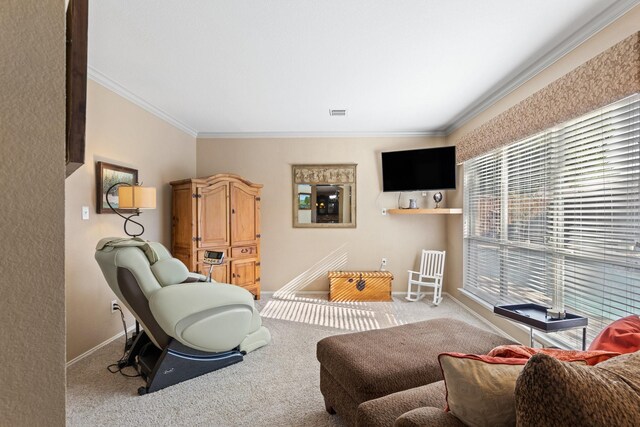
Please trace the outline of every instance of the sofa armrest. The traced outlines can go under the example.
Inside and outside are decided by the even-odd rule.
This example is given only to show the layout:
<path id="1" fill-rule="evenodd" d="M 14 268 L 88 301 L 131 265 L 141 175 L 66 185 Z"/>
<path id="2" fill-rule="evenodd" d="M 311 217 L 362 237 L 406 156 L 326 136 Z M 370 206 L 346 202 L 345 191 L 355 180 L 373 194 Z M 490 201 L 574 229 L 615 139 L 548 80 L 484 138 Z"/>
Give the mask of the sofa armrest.
<path id="1" fill-rule="evenodd" d="M 446 404 L 445 397 L 445 390 L 444 381 L 438 381 L 427 385 L 413 388 L 388 395 L 361 403 L 358 407 L 356 417 L 356 426 L 385 426 L 385 427 L 393 425 L 397 418 L 409 411 L 423 407 L 437 407 L 442 412 Z"/>
<path id="2" fill-rule="evenodd" d="M 395 427 L 418 427 L 422 426 L 439 427 L 464 427 L 465 425 L 457 418 L 449 412 L 445 412 L 442 408 L 428 407 L 421 407 L 405 413 L 398 418 L 393 425 Z"/>

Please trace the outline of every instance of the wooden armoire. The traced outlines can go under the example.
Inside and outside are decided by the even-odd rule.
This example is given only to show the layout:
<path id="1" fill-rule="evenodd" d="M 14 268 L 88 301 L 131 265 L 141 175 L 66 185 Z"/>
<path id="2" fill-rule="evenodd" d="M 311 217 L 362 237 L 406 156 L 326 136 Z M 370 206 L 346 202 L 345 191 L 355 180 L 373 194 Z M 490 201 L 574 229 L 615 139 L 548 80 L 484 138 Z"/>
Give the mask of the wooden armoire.
<path id="1" fill-rule="evenodd" d="M 190 271 L 208 275 L 210 266 L 203 263 L 204 250 L 224 251 L 225 261 L 221 266 L 215 266 L 212 275 L 214 280 L 243 287 L 252 293 L 256 299 L 260 299 L 260 196 L 262 185 L 253 183 L 239 176 L 231 174 L 218 174 L 204 178 L 186 179 L 172 182 L 172 255 L 183 262 Z"/>

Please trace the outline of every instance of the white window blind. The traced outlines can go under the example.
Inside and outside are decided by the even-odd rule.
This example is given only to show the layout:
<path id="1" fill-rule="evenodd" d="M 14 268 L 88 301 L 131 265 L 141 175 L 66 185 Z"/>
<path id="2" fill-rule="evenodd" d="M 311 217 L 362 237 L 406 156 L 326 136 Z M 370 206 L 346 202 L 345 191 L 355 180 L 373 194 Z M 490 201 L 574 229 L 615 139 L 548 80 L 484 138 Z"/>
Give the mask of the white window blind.
<path id="1" fill-rule="evenodd" d="M 464 179 L 465 214 L 464 221 L 464 289 L 493 305 L 526 302 L 533 302 L 549 306 L 563 301 L 566 311 L 589 317 L 588 341 L 613 320 L 633 313 L 640 314 L 640 95 L 636 94 L 572 121 L 466 162 Z M 580 331 L 562 332 L 562 338 L 578 348 Z"/>

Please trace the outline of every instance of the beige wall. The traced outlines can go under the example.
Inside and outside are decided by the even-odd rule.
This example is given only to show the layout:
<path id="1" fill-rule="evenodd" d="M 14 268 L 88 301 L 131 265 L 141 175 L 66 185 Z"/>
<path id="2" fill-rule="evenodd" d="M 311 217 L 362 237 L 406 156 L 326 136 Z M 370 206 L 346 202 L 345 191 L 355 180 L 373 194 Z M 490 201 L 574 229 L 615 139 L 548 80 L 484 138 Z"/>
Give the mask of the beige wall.
<path id="1" fill-rule="evenodd" d="M 616 21 L 601 31 L 512 92 L 447 137 L 447 143 L 453 145 L 464 135 L 489 120 L 551 83 L 605 50 L 640 30 L 640 6 L 636 6 Z M 487 309 L 482 307 L 459 292 L 458 288 L 462 288 L 463 272 L 462 235 L 462 217 L 449 217 L 447 221 L 448 251 L 449 258 L 447 264 L 445 290 L 479 313 L 520 339 L 525 341 L 525 335 L 520 331 L 512 327 L 511 323 L 497 318 Z M 456 191 L 450 194 L 451 202 L 458 206 L 463 206 L 463 188 L 461 179 Z M 463 177 L 463 168 L 459 167 L 459 178 Z"/>
<path id="2" fill-rule="evenodd" d="M 0 56 L 2 60 L 0 71 L 0 178 L 2 193 L 0 232 L 2 243 L 0 247 L 0 344 L 0 426 L 61 426 L 65 424 L 64 249 L 64 214 L 65 74 L 64 3 L 27 0 L 3 1 L 0 17 Z"/>
<path id="3" fill-rule="evenodd" d="M 387 269 L 395 275 L 393 291 L 406 290 L 407 270 L 416 266 L 420 250 L 424 248 L 446 249 L 445 217 L 432 215 L 401 216 L 381 215 L 381 207 L 395 208 L 397 204 L 397 193 L 381 193 L 380 153 L 384 151 L 443 145 L 445 138 L 294 138 L 272 139 L 197 139 L 197 175 L 202 176 L 225 172 L 236 173 L 250 180 L 264 185 L 261 204 L 262 218 L 262 252 L 261 275 L 262 291 L 276 291 L 344 244 L 348 260 L 341 270 L 378 270 L 382 256 L 388 259 Z M 357 229 L 304 229 L 292 227 L 292 187 L 291 164 L 319 164 L 357 163 Z M 323 275 L 306 286 L 303 290 L 328 290 L 328 279 Z M 432 192 L 427 199 L 416 193 L 420 205 L 433 207 Z M 408 195 L 403 198 L 403 205 L 408 205 Z"/>
<path id="4" fill-rule="evenodd" d="M 67 331 L 67 361 L 72 359 L 122 331 L 122 327 L 119 315 L 110 313 L 109 304 L 115 297 L 106 282 L 94 258 L 94 248 L 99 239 L 110 236 L 124 236 L 123 219 L 113 214 L 96 214 L 95 162 L 103 161 L 137 169 L 139 178 L 146 186 L 157 187 L 157 209 L 144 211 L 140 218 L 145 228 L 144 238 L 170 244 L 170 180 L 195 176 L 195 138 L 179 130 L 93 81 L 89 80 L 87 98 L 86 163 L 66 180 L 66 196 L 65 211 Z M 81 206 L 90 206 L 90 220 L 81 220 Z M 128 326 L 132 325 L 132 318 L 127 316 Z M 137 230 L 136 226 L 131 226 L 131 231 Z"/>

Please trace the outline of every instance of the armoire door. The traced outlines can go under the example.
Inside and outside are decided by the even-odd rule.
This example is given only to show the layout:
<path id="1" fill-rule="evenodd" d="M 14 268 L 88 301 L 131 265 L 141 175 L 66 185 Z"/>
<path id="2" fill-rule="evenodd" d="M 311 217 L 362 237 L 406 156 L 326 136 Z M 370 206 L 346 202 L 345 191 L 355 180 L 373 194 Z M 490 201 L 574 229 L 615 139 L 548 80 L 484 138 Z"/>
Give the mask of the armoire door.
<path id="1" fill-rule="evenodd" d="M 197 215 L 198 231 L 197 242 L 199 248 L 203 248 L 229 245 L 229 230 L 228 187 L 227 183 L 220 183 L 198 189 L 197 206 Z"/>
<path id="2" fill-rule="evenodd" d="M 232 183 L 230 184 L 231 208 L 231 244 L 235 246 L 238 245 L 246 245 L 257 243 L 258 233 L 259 199 L 257 191 L 247 186 Z"/>
<path id="3" fill-rule="evenodd" d="M 254 287 L 256 280 L 256 265 L 257 261 L 254 259 L 250 259 L 246 260 L 237 260 L 231 262 L 231 283 L 243 287 Z"/>
<path id="4" fill-rule="evenodd" d="M 224 264 L 214 266 L 211 273 L 212 278 L 215 282 L 224 283 L 228 283 L 228 276 L 229 264 L 225 262 Z M 209 275 L 210 265 L 204 264 L 199 264 L 199 273 L 203 275 L 207 276 Z"/>

